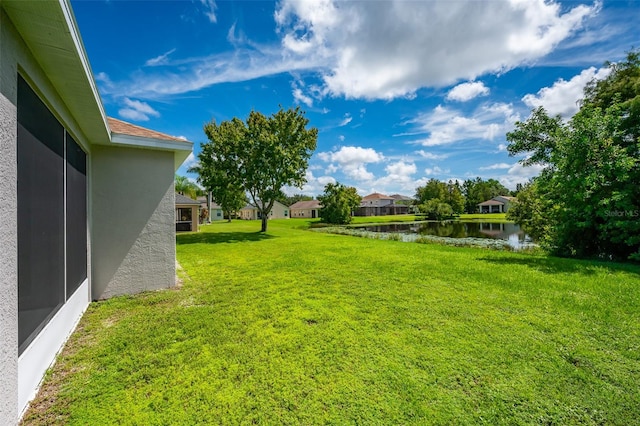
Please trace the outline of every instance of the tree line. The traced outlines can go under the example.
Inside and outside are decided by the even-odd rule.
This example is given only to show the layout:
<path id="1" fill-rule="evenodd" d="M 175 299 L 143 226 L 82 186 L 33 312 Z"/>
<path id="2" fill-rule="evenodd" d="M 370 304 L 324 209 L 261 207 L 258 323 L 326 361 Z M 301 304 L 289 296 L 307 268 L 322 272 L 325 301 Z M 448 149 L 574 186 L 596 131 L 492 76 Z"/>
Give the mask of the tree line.
<path id="1" fill-rule="evenodd" d="M 466 180 L 461 184 L 457 181 L 450 180 L 447 182 L 431 179 L 423 186 L 416 188 L 415 202 L 418 212 L 425 214 L 428 219 L 441 220 L 464 213 L 474 213 L 478 211 L 478 204 L 499 195 L 517 195 L 517 190 L 513 192 L 508 189 L 498 181 L 494 179 L 484 180 L 478 177 Z"/>

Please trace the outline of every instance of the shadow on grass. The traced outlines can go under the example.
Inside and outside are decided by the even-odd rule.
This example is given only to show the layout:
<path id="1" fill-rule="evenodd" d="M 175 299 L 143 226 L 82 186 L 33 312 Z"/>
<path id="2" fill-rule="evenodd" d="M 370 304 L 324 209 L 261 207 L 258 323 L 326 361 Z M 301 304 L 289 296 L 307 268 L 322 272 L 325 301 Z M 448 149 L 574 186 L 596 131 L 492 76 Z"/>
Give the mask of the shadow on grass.
<path id="1" fill-rule="evenodd" d="M 233 243 L 252 242 L 271 239 L 276 237 L 260 232 L 222 232 L 218 233 L 205 232 L 201 233 L 183 234 L 177 235 L 176 242 L 178 245 L 185 244 L 198 244 L 202 243 L 207 244 Z"/>
<path id="2" fill-rule="evenodd" d="M 577 273 L 587 275 L 593 275 L 599 271 L 605 270 L 609 272 L 624 272 L 640 274 L 640 266 L 632 264 L 617 263 L 594 260 L 582 260 L 553 257 L 528 257 L 484 257 L 476 259 L 501 266 L 506 267 L 517 265 L 526 266 L 543 273 L 553 274 L 562 273 Z"/>

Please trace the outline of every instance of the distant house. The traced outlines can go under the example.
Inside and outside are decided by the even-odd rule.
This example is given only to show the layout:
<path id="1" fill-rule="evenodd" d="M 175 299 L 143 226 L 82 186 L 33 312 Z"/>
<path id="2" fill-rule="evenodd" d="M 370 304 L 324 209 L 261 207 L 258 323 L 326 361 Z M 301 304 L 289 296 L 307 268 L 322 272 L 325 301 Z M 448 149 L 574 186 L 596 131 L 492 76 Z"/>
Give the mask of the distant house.
<path id="1" fill-rule="evenodd" d="M 517 198 L 509 196 L 496 196 L 491 199 L 478 204 L 478 211 L 481 213 L 506 213 L 510 208 L 513 202 Z"/>
<path id="2" fill-rule="evenodd" d="M 295 203 L 289 207 L 290 211 L 291 218 L 315 218 L 319 217 L 319 213 L 322 206 L 318 200 L 311 200 L 307 201 L 300 201 Z"/>
<path id="3" fill-rule="evenodd" d="M 395 198 L 379 193 L 372 193 L 362 198 L 360 206 L 355 213 L 356 216 L 374 216 L 391 215 L 408 214 L 408 206 L 404 204 L 397 204 Z"/>
<path id="4" fill-rule="evenodd" d="M 190 232 L 188 231 L 197 232 L 198 230 L 200 202 L 192 199 L 176 192 L 175 197 L 175 212 L 176 232 Z"/>
<path id="5" fill-rule="evenodd" d="M 207 217 L 209 222 L 224 220 L 224 213 L 221 206 L 211 200 L 210 209 L 208 205 L 208 201 L 206 196 L 201 196 L 196 199 L 200 202 L 201 211 L 205 209 L 208 211 Z"/>
<path id="6" fill-rule="evenodd" d="M 290 208 L 281 203 L 277 201 L 275 201 L 273 206 L 269 215 L 269 219 L 288 219 Z M 248 203 L 244 208 L 240 210 L 239 215 L 240 219 L 251 220 L 255 220 L 262 219 L 260 213 L 258 209 L 254 204 Z"/>

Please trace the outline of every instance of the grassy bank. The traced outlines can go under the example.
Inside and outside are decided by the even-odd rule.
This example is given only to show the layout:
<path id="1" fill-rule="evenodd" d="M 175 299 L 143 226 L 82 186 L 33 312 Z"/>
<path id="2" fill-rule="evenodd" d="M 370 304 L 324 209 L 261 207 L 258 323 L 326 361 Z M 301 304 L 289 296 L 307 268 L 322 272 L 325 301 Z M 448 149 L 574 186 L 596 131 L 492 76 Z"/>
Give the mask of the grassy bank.
<path id="1" fill-rule="evenodd" d="M 459 215 L 458 220 L 463 221 L 469 221 L 490 222 L 497 222 L 501 223 L 504 222 L 508 222 L 506 218 L 506 213 L 486 213 L 484 214 L 463 214 Z"/>
<path id="2" fill-rule="evenodd" d="M 202 233 L 178 235 L 177 251 L 184 282 L 182 288 L 93 303 L 46 382 L 37 402 L 27 417 L 27 424 L 328 424 L 634 424 L 640 414 L 640 269 L 636 266 L 578 261 L 475 249 L 374 240 L 305 231 L 305 220 L 271 221 L 268 234 L 259 234 L 259 222 L 219 223 L 203 227 Z"/>

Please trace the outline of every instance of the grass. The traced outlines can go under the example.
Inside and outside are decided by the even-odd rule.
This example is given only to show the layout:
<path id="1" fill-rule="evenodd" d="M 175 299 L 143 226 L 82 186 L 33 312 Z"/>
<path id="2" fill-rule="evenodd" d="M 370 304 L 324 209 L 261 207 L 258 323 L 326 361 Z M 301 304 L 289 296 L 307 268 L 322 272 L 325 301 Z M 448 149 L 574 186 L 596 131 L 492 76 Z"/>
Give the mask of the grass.
<path id="1" fill-rule="evenodd" d="M 260 223 L 241 221 L 204 226 L 201 233 L 178 235 L 177 249 L 184 285 L 179 289 L 117 298 L 92 304 L 48 377 L 39 396 L 25 418 L 25 424 L 115 424 L 140 425 L 245 424 L 635 424 L 640 414 L 640 268 L 632 265 L 579 261 L 478 249 L 357 238 L 305 231 L 308 220 L 273 220 L 266 235 L 258 233 Z"/>
<path id="2" fill-rule="evenodd" d="M 483 214 L 463 214 L 459 215 L 458 220 L 461 221 L 476 221 L 492 223 L 490 222 L 496 222 L 500 223 L 509 222 L 506 218 L 506 213 L 487 213 Z"/>

